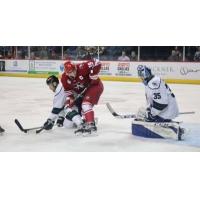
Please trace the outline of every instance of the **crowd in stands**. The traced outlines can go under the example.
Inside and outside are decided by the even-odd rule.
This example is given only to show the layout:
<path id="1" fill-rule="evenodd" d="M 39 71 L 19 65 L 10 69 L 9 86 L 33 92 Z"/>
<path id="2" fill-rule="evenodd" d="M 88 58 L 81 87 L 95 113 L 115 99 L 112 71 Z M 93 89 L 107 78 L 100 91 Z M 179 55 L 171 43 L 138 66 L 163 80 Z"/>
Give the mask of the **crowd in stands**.
<path id="1" fill-rule="evenodd" d="M 45 59 L 57 60 L 64 59 L 64 60 L 68 59 L 75 60 L 86 60 L 92 57 L 96 57 L 101 60 L 116 61 L 158 61 L 200 61 L 200 47 L 190 46 L 185 47 L 161 46 L 143 46 L 139 47 L 135 46 L 78 46 L 63 46 L 65 47 L 57 46 L 30 46 L 32 47 L 24 46 L 0 46 L 0 59 L 40 59 L 47 60 Z"/>

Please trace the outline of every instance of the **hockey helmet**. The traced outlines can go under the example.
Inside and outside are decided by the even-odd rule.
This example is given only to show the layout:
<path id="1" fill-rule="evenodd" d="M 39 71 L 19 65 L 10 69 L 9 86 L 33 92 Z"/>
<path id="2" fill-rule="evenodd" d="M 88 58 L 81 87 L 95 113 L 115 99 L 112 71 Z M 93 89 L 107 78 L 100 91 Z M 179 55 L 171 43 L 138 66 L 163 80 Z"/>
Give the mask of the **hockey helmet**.
<path id="1" fill-rule="evenodd" d="M 70 74 L 68 73 L 72 73 L 75 69 L 75 65 L 71 62 L 70 61 L 66 61 L 64 64 L 64 69 L 65 73 Z"/>
<path id="2" fill-rule="evenodd" d="M 54 83 L 55 82 L 57 86 L 59 83 L 59 79 L 54 75 L 52 75 L 48 77 L 46 81 L 46 84 L 49 85 Z"/>
<path id="3" fill-rule="evenodd" d="M 138 75 L 143 81 L 145 85 L 146 84 L 148 83 L 148 82 L 152 77 L 153 76 L 150 68 L 149 68 L 144 65 L 140 65 L 137 67 Z"/>

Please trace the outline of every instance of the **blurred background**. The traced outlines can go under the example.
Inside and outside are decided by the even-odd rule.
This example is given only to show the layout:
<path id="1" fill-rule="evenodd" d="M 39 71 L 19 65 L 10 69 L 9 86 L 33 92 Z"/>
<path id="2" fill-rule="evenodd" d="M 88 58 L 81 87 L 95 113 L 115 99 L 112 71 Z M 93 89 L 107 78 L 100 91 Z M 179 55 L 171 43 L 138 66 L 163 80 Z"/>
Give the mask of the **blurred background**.
<path id="1" fill-rule="evenodd" d="M 190 62 L 194 61 L 196 62 L 200 61 L 200 46 L 0 46 L 0 59 L 15 59 L 48 60 L 64 60 L 68 59 L 75 60 L 85 60 L 95 57 L 103 61 L 164 61 L 168 61 L 185 62 L 183 61 Z"/>

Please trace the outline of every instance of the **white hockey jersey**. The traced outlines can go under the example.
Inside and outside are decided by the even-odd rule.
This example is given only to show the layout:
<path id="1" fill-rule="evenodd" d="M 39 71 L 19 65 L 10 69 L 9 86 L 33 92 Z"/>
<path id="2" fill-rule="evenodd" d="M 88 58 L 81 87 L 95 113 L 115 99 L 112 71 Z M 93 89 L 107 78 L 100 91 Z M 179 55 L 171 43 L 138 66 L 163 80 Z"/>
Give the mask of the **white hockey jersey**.
<path id="1" fill-rule="evenodd" d="M 148 108 L 149 107 L 151 107 L 151 113 L 153 116 L 157 116 L 156 115 L 165 119 L 173 119 L 178 116 L 179 112 L 179 111 L 175 96 L 171 91 L 167 84 L 159 77 L 158 76 L 154 76 L 148 83 L 145 87 L 145 91 L 147 103 Z"/>
<path id="2" fill-rule="evenodd" d="M 67 96 L 66 92 L 65 92 L 63 87 L 62 84 L 59 83 L 56 89 L 53 101 L 53 108 L 51 112 L 51 113 L 48 118 L 53 120 L 54 122 L 55 120 L 58 116 L 58 115 L 61 111 L 64 112 L 63 109 L 64 108 Z"/>

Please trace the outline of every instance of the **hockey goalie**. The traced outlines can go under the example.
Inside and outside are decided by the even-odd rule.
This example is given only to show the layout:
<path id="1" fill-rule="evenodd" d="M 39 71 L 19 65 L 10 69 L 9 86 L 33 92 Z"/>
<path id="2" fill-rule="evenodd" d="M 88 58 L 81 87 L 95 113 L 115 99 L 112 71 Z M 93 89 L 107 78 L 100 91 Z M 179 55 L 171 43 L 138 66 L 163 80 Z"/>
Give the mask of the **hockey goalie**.
<path id="1" fill-rule="evenodd" d="M 180 128 L 179 122 L 171 121 L 179 115 L 179 111 L 175 96 L 172 92 L 168 85 L 159 77 L 152 74 L 151 69 L 143 65 L 139 65 L 137 69 L 138 75 L 141 79 L 145 87 L 145 94 L 146 98 L 147 106 L 146 108 L 140 108 L 136 117 L 132 124 L 132 132 L 134 135 L 153 138 L 176 138 L 180 141 L 184 132 L 184 128 Z"/>

